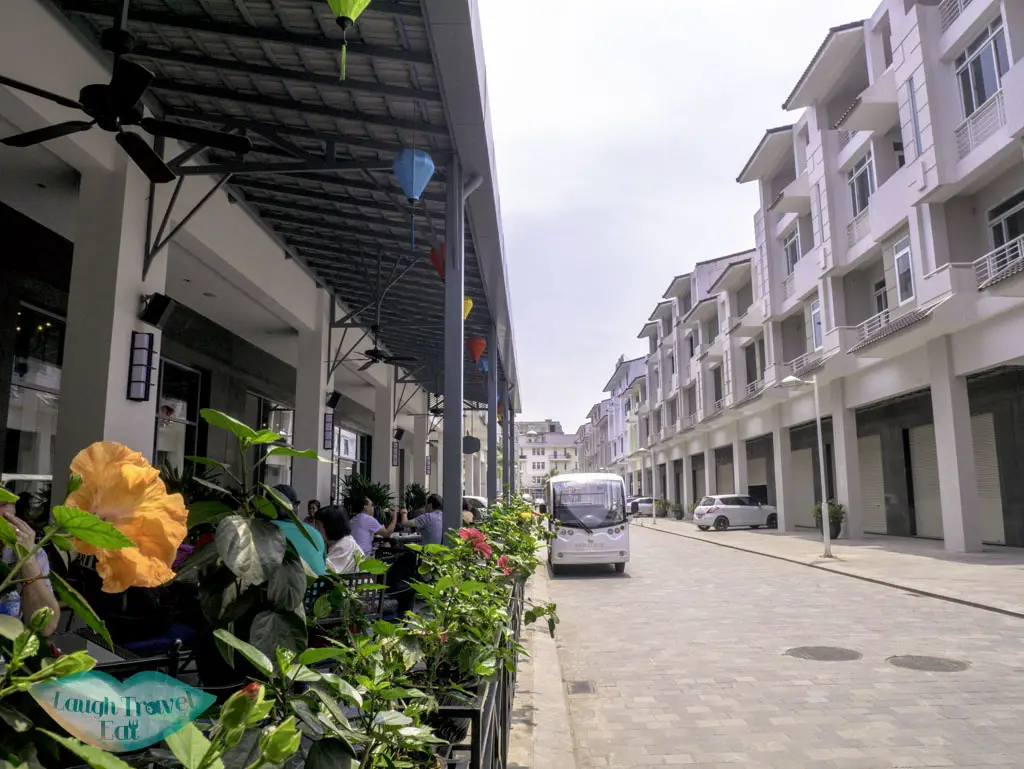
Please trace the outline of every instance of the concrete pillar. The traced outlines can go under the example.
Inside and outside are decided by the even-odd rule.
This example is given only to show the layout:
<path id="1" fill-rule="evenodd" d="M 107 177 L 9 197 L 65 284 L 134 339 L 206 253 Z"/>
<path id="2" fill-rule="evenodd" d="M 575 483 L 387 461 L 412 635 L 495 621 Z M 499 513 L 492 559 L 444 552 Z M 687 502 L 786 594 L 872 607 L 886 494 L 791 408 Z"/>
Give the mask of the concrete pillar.
<path id="1" fill-rule="evenodd" d="M 414 416 L 413 422 L 412 470 L 411 477 L 413 483 L 417 483 L 426 488 L 427 484 L 426 469 L 426 460 L 428 447 L 427 442 L 427 435 L 429 427 L 429 416 Z"/>
<path id="2" fill-rule="evenodd" d="M 444 530 L 450 534 L 461 527 L 463 409 L 465 348 L 463 306 L 465 281 L 464 269 L 465 227 L 464 184 L 460 160 L 454 153 L 446 171 L 446 270 L 444 300 L 444 461 L 442 489 Z"/>
<path id="3" fill-rule="evenodd" d="M 714 448 L 710 446 L 710 440 L 704 451 L 705 493 L 707 495 L 713 495 L 717 493 L 717 466 Z"/>
<path id="4" fill-rule="evenodd" d="M 492 327 L 488 344 L 490 366 L 487 375 L 487 441 L 486 495 L 490 506 L 495 503 L 499 495 L 498 443 L 499 439 L 499 427 L 497 417 L 497 405 L 499 388 L 498 375 L 498 340 L 496 328 Z"/>
<path id="5" fill-rule="evenodd" d="M 954 375 L 949 336 L 944 336 L 928 343 L 926 349 L 931 380 L 931 395 L 939 475 L 939 483 L 945 550 L 952 552 L 981 552 L 982 546 L 974 452 L 966 378 Z"/>
<path id="6" fill-rule="evenodd" d="M 427 486 L 429 493 L 440 493 L 442 472 L 443 453 L 441 449 L 441 440 L 439 437 L 436 442 L 427 446 L 431 464 L 430 473 L 427 477 Z"/>
<path id="7" fill-rule="evenodd" d="M 118 153 L 118 168 L 113 171 L 87 171 L 81 178 L 63 360 L 60 405 L 61 414 L 56 435 L 52 500 L 62 503 L 71 461 L 80 450 L 97 441 L 117 441 L 153 460 L 161 331 L 138 320 L 141 297 L 156 292 L 165 293 L 168 251 L 164 250 L 151 264 L 146 281 L 142 276 L 146 237 L 147 181 L 123 153 Z M 151 389 L 147 401 L 132 401 L 127 398 L 132 331 L 153 334 Z"/>
<path id="8" fill-rule="evenodd" d="M 395 482 L 394 478 L 395 474 L 392 464 L 392 443 L 394 439 L 393 402 L 393 366 L 382 367 L 385 371 L 386 384 L 375 385 L 374 402 L 374 416 L 373 451 L 371 471 L 371 480 L 376 483 L 387 483 L 394 491 Z"/>
<path id="9" fill-rule="evenodd" d="M 682 498 L 679 503 L 683 506 L 684 514 L 693 502 L 694 494 L 692 476 L 692 459 L 688 452 L 683 454 L 682 463 Z"/>
<path id="10" fill-rule="evenodd" d="M 838 501 L 845 506 L 847 514 L 842 536 L 848 539 L 863 539 L 863 507 L 861 491 L 858 442 L 855 411 L 846 407 L 843 379 L 832 384 L 831 402 L 833 406 L 832 420 L 836 490 Z"/>
<path id="11" fill-rule="evenodd" d="M 297 457 L 293 459 L 292 485 L 303 502 L 310 499 L 329 500 L 331 493 L 331 450 L 324 450 L 324 417 L 327 412 L 326 395 L 333 387 L 333 377 L 328 378 L 330 351 L 331 296 L 326 291 L 317 289 L 317 326 L 312 329 L 301 329 L 298 338 L 298 363 L 296 371 L 294 434 L 292 440 L 294 447 L 301 450 L 315 449 L 324 461 Z"/>
<path id="12" fill-rule="evenodd" d="M 790 480 L 792 475 L 792 455 L 789 429 L 783 425 L 782 406 L 776 406 L 775 410 L 772 434 L 772 438 L 774 461 L 775 491 L 778 526 L 778 531 L 787 531 L 792 529 L 787 520 L 786 499 L 791 486 Z"/>
<path id="13" fill-rule="evenodd" d="M 733 461 L 734 483 L 735 494 L 748 494 L 748 468 L 746 442 L 741 436 L 739 432 L 739 427 L 737 424 L 737 433 L 733 445 Z"/>
<path id="14" fill-rule="evenodd" d="M 465 476 L 463 487 L 464 493 L 476 496 L 477 469 L 478 469 L 479 453 L 464 456 Z"/>

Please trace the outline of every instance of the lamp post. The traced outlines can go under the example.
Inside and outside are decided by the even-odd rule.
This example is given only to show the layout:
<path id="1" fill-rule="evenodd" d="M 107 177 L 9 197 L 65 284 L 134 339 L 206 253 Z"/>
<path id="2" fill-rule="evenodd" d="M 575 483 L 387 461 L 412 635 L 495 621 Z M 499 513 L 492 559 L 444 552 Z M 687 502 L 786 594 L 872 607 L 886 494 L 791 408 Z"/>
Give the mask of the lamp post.
<path id="1" fill-rule="evenodd" d="M 821 496 L 820 502 L 824 550 L 823 558 L 833 558 L 831 547 L 831 536 L 829 528 L 827 494 L 827 483 L 825 463 L 825 451 L 824 446 L 818 381 L 817 375 L 813 375 L 810 382 L 791 374 L 782 380 L 781 385 L 793 389 L 802 387 L 810 384 L 813 388 L 814 403 L 819 457 L 819 465 Z"/>

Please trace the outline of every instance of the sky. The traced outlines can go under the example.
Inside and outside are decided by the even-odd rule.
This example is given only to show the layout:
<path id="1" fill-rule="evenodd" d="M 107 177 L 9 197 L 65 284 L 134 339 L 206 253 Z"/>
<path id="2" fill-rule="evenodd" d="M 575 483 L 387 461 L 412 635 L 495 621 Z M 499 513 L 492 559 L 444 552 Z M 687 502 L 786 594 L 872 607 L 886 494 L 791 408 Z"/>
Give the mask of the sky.
<path id="1" fill-rule="evenodd" d="M 602 394 L 619 356 L 636 357 L 646 353 L 646 341 L 635 338 L 674 276 L 688 272 L 696 262 L 754 247 L 753 217 L 758 205 L 756 185 L 739 185 L 734 181 L 767 128 L 792 123 L 800 114 L 783 112 L 782 105 L 831 27 L 871 16 L 881 0 L 490 0 L 479 0 L 523 411 L 521 419 L 557 419 L 573 433 Z"/>

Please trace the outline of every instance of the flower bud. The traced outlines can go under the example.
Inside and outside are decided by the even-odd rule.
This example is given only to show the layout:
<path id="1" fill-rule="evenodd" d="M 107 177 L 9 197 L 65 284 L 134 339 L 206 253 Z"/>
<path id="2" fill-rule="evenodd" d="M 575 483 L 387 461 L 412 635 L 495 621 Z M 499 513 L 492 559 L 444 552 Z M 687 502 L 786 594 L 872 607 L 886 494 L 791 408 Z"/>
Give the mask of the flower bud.
<path id="1" fill-rule="evenodd" d="M 238 745 L 241 741 L 245 734 L 245 727 L 240 726 L 227 731 L 224 738 L 225 747 L 230 750 Z"/>
<path id="2" fill-rule="evenodd" d="M 294 716 L 290 716 L 276 726 L 267 727 L 263 732 L 259 744 L 262 755 L 267 761 L 273 764 L 282 764 L 292 756 L 299 748 L 302 734 L 298 731 Z"/>
<path id="3" fill-rule="evenodd" d="M 232 730 L 245 725 L 251 713 L 263 700 L 265 691 L 262 685 L 254 682 L 233 694 L 223 706 L 220 715 L 220 722 L 227 729 Z"/>

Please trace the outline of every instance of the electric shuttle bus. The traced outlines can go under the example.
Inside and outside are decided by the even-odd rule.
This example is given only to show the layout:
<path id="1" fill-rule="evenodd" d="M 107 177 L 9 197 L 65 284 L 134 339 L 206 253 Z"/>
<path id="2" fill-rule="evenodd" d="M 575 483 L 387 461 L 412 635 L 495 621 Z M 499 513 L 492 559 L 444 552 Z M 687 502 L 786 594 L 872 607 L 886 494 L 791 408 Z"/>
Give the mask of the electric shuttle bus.
<path id="1" fill-rule="evenodd" d="M 548 545 L 549 566 L 554 574 L 563 565 L 600 564 L 613 564 L 617 573 L 623 573 L 630 554 L 628 521 L 623 480 L 619 475 L 604 473 L 573 473 L 553 477 L 546 484 L 542 511 L 550 514 L 549 524 L 555 535 Z"/>

